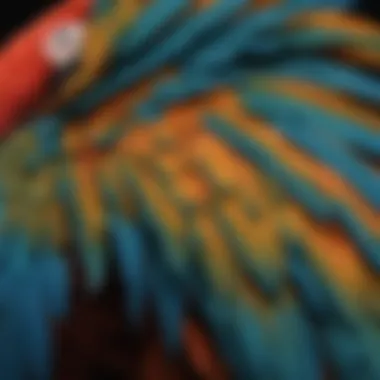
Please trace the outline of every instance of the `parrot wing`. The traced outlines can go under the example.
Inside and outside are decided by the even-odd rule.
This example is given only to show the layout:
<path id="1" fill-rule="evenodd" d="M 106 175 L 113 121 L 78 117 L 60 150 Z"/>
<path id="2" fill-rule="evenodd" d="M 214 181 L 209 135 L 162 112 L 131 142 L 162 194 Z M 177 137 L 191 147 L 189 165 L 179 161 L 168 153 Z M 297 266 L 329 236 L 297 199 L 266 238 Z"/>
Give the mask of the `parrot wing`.
<path id="1" fill-rule="evenodd" d="M 27 319 L 35 332 L 29 348 L 12 347 L 40 374 L 47 366 L 48 339 L 42 323 L 48 315 L 62 315 L 67 301 L 63 257 L 54 253 L 70 242 L 80 251 L 90 291 L 104 286 L 111 256 L 115 259 L 126 296 L 126 311 L 131 321 L 138 322 L 151 301 L 168 349 L 175 352 L 183 347 L 183 329 L 188 319 L 195 318 L 206 330 L 217 351 L 237 379 L 320 379 L 331 369 L 342 379 L 378 379 L 380 370 L 376 349 L 380 348 L 378 290 L 380 240 L 379 121 L 377 110 L 379 80 L 357 67 L 379 68 L 380 35 L 378 26 L 344 13 L 328 10 L 306 12 L 289 9 L 268 8 L 242 17 L 239 23 L 222 23 L 225 31 L 201 46 L 193 41 L 198 30 L 200 38 L 209 32 L 200 21 L 188 24 L 166 51 L 167 39 L 160 49 L 128 68 L 129 74 L 117 67 L 55 115 L 41 119 L 9 138 L 0 151 L 0 175 L 2 180 L 4 247 L 12 253 L 6 273 L 26 277 L 23 283 L 35 297 L 21 293 L 14 297 L 14 314 L 19 316 L 20 298 L 26 310 L 35 310 L 36 317 Z M 53 270 L 39 269 L 48 262 L 62 275 L 52 276 Z M 75 122 L 66 123 L 67 115 L 78 115 Z M 48 304 L 50 313 L 32 300 Z M 8 295 L 17 293 L 8 286 Z M 31 280 L 39 272 L 39 281 Z"/>
<path id="2" fill-rule="evenodd" d="M 128 115 L 128 121 L 119 120 L 97 138 L 104 150 L 98 157 L 103 186 L 92 186 L 94 198 L 89 196 L 91 166 L 94 178 L 100 176 L 93 155 L 87 155 L 84 172 L 88 182 L 81 186 L 91 208 L 91 198 L 105 204 L 102 222 L 116 254 L 120 276 L 128 294 L 127 311 L 132 320 L 138 320 L 146 298 L 154 300 L 158 320 L 169 348 L 180 349 L 184 317 L 192 305 L 236 378 L 319 379 L 330 365 L 344 379 L 363 377 L 374 378 L 380 374 L 375 350 L 380 344 L 377 317 L 380 191 L 378 172 L 379 142 L 379 120 L 376 112 L 362 104 L 376 104 L 378 80 L 354 67 L 353 63 L 371 66 L 378 65 L 379 29 L 355 18 L 323 10 L 293 20 L 279 39 L 261 45 L 267 53 L 248 43 L 240 69 L 228 70 L 243 54 L 227 44 L 228 33 L 215 43 L 214 49 L 206 49 L 187 61 L 183 70 L 152 79 L 154 89 L 141 85 L 133 93 L 133 106 L 123 111 Z M 291 59 L 279 59 L 255 71 L 249 66 L 257 57 L 282 56 L 290 51 L 295 52 Z M 335 59 L 320 53 L 328 49 Z M 307 58 L 299 52 L 310 48 Z M 242 24 L 231 32 L 241 32 Z M 320 58 L 311 58 L 313 53 L 319 53 Z M 96 130 L 91 122 L 88 129 Z"/>

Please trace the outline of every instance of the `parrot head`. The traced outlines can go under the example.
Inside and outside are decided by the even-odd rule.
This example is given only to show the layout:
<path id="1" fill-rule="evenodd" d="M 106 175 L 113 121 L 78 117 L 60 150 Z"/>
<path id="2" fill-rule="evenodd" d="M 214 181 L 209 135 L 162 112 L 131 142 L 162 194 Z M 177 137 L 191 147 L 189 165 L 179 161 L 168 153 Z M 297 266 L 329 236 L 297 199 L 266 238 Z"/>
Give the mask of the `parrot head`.
<path id="1" fill-rule="evenodd" d="M 36 19 L 29 25 L 25 27 L 4 44 L 0 51 L 0 135 L 5 135 L 12 131 L 22 120 L 30 115 L 48 97 L 57 81 L 64 81 L 71 71 L 79 61 L 82 53 L 86 38 L 86 22 L 90 15 L 92 0 L 70 0 L 56 6 Z"/>
<path id="2" fill-rule="evenodd" d="M 103 69 L 115 54 L 115 41 L 123 40 L 124 34 L 139 12 L 144 8 L 144 4 L 138 1 L 110 0 L 66 0 L 57 6 L 46 12 L 16 34 L 0 48 L 0 138 L 4 138 L 14 129 L 40 114 L 53 113 L 72 101 L 102 75 Z"/>

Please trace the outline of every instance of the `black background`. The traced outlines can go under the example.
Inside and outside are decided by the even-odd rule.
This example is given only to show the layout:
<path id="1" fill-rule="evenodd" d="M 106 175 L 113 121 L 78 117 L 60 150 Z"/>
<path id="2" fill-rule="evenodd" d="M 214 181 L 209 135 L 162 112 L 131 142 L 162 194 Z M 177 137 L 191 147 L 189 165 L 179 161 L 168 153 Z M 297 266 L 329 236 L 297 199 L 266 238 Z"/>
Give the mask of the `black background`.
<path id="1" fill-rule="evenodd" d="M 0 10 L 0 37 L 2 41 L 15 30 L 21 26 L 26 22 L 31 19 L 37 14 L 45 9 L 50 5 L 55 4 L 61 2 L 58 0 L 8 0 L 1 3 L 2 6 Z"/>

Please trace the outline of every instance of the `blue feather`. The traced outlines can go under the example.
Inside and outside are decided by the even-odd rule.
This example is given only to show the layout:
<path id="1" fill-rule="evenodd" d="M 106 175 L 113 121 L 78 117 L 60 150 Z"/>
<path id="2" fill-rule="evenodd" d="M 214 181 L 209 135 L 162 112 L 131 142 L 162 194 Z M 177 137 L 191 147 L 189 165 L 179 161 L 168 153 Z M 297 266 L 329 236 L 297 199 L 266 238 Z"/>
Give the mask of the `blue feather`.
<path id="1" fill-rule="evenodd" d="M 115 214 L 109 217 L 108 225 L 110 237 L 115 249 L 118 271 L 126 293 L 127 300 L 126 311 L 132 323 L 137 324 L 142 320 L 144 310 L 144 306 L 146 299 L 146 287 L 145 283 L 146 279 L 144 245 L 140 231 L 130 222 Z"/>

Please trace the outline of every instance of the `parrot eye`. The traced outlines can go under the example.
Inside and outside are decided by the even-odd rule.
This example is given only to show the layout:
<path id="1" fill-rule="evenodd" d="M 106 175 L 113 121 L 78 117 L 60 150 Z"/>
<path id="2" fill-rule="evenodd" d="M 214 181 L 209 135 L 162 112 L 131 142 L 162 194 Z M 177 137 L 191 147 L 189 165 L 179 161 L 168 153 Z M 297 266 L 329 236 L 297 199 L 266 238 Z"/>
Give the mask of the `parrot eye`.
<path id="1" fill-rule="evenodd" d="M 44 52 L 49 61 L 56 67 L 63 70 L 68 69 L 78 61 L 82 53 L 85 40 L 85 26 L 78 22 L 56 29 L 47 39 Z"/>

